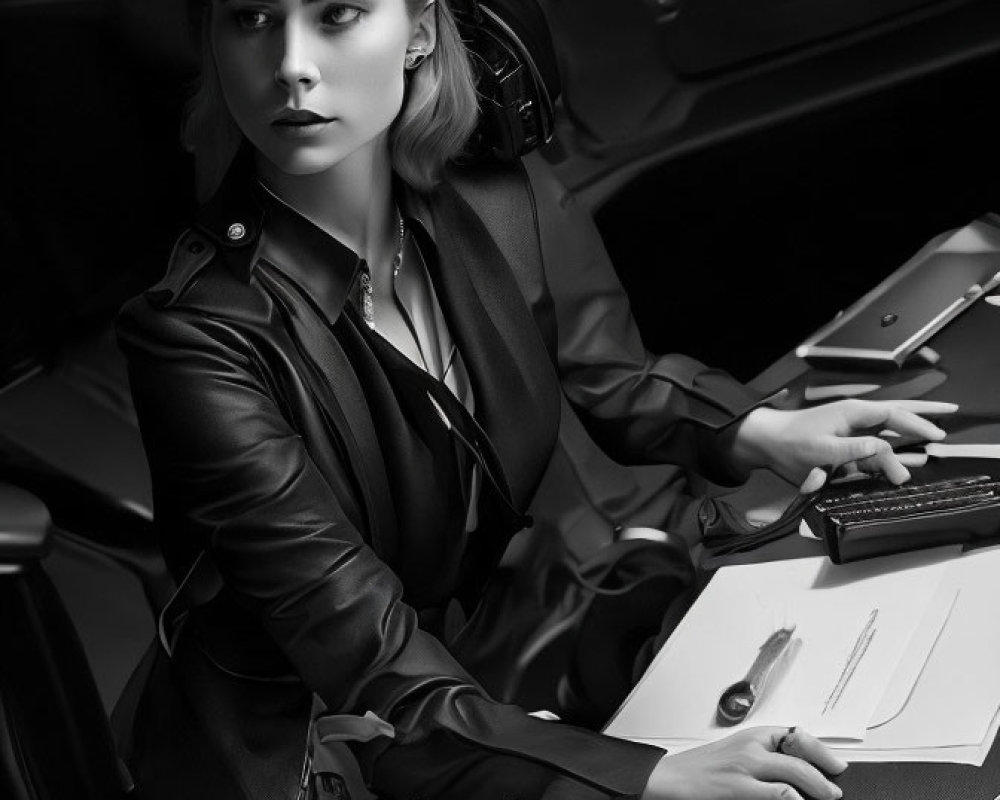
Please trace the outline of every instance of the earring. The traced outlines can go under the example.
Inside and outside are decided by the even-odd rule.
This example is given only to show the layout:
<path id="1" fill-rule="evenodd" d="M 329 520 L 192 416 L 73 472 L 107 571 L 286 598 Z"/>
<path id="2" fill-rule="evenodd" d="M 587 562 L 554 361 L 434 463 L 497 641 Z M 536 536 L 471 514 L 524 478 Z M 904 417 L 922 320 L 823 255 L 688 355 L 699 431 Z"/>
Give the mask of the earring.
<path id="1" fill-rule="evenodd" d="M 417 68 L 424 60 L 427 55 L 424 51 L 417 48 L 408 49 L 407 51 L 405 59 L 405 68 L 411 70 Z"/>

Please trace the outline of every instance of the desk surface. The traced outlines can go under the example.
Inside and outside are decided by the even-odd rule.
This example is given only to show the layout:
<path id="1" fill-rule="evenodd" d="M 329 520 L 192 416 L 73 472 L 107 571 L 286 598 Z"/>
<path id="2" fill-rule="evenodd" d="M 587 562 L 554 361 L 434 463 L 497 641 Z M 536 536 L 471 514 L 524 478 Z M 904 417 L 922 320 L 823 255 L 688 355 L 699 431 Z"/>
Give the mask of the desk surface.
<path id="1" fill-rule="evenodd" d="M 810 370 L 804 362 L 789 353 L 753 381 L 757 388 L 768 391 L 808 381 L 858 383 L 879 383 L 886 387 L 899 386 L 904 389 L 914 386 L 913 378 L 931 369 L 942 371 L 947 378 L 919 397 L 960 403 L 960 413 L 953 419 L 944 418 L 940 423 L 949 433 L 947 441 L 1000 443 L 1000 308 L 980 301 L 930 341 L 930 345 L 942 358 L 934 367 L 908 367 L 893 373 L 840 373 Z M 1000 793 L 1000 736 L 982 768 L 965 765 L 914 763 L 853 764 L 837 781 L 844 791 L 845 800 L 995 800 Z M 792 498 L 795 489 L 773 475 L 761 473 L 726 498 L 744 510 L 773 503 L 782 496 Z M 987 473 L 1000 478 L 1000 460 L 932 459 L 925 467 L 912 471 L 915 480 L 926 481 L 962 474 Z M 822 545 L 794 534 L 750 553 L 732 557 L 732 563 L 800 557 L 824 552 Z"/>

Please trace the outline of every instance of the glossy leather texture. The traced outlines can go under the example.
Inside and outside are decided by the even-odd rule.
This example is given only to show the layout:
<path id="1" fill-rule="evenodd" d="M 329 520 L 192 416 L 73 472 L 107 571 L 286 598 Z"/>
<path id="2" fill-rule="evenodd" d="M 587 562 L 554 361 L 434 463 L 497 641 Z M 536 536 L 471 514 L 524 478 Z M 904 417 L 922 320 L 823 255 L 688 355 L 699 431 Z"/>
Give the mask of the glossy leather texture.
<path id="1" fill-rule="evenodd" d="M 642 347 L 624 297 L 586 215 L 575 209 L 550 177 L 532 174 L 533 194 L 511 179 L 537 211 L 545 274 L 516 275 L 500 243 L 512 239 L 505 220 L 476 213 L 449 182 L 425 198 L 397 186 L 403 216 L 420 246 L 449 326 L 467 364 L 476 400 L 476 418 L 461 423 L 481 430 L 482 448 L 504 479 L 483 498 L 480 529 L 464 534 L 460 515 L 440 514 L 449 504 L 448 459 L 416 409 L 421 398 L 398 393 L 428 378 L 397 379 L 350 305 L 358 257 L 293 211 L 264 197 L 238 163 L 193 230 L 181 238 L 165 281 L 124 308 L 118 327 L 153 478 L 155 514 L 168 563 L 179 578 L 206 547 L 227 587 L 211 603 L 192 612 L 171 664 L 157 656 L 124 747 L 146 797 L 285 796 L 298 774 L 312 692 L 335 714 L 374 713 L 394 727 L 395 735 L 352 744 L 367 781 L 382 797 L 538 797 L 558 774 L 607 796 L 637 795 L 662 751 L 529 717 L 520 709 L 493 701 L 447 649 L 438 619 L 455 600 L 470 616 L 519 521 L 500 508 L 526 509 L 551 454 L 559 421 L 560 385 L 594 430 L 632 461 L 672 460 L 712 467 L 698 456 L 717 431 L 760 400 L 733 380 L 682 357 L 652 357 Z M 229 774 L 214 784 L 164 765 L 193 755 Z M 516 620 L 497 620 L 493 636 L 516 635 Z M 444 391 L 435 396 L 460 418 L 465 409 Z M 550 261 L 546 235 L 567 242 Z M 545 347 L 544 329 L 556 329 L 556 353 Z M 441 500 L 417 512 L 422 494 Z"/>

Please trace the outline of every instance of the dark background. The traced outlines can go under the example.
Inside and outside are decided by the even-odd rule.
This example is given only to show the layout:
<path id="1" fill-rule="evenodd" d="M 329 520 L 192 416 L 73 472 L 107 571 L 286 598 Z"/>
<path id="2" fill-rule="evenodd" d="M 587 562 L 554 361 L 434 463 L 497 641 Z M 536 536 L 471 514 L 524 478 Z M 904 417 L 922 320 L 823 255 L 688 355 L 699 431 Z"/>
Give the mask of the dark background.
<path id="1" fill-rule="evenodd" d="M 648 346 L 657 351 L 678 349 L 749 379 L 900 265 L 933 235 L 1000 208 L 1000 59 L 996 56 L 942 72 L 885 93 L 860 98 L 656 167 L 624 188 L 598 211 L 597 220 L 628 292 Z"/>
<path id="2" fill-rule="evenodd" d="M 989 2 L 916 0 L 854 2 L 757 0 L 755 6 L 723 0 L 677 2 L 544 0 L 563 68 L 565 89 L 558 138 L 544 153 L 562 178 L 594 211 L 650 349 L 689 353 L 748 379 L 896 267 L 932 235 L 1000 207 L 1000 96 L 1000 19 Z M 177 143 L 178 120 L 195 71 L 180 0 L 8 0 L 0 6 L 0 68 L 7 79 L 0 152 L 0 385 L 49 360 L 64 344 L 108 325 L 119 304 L 161 275 L 172 241 L 193 211 L 191 164 Z"/>
<path id="3" fill-rule="evenodd" d="M 47 363 L 61 346 L 107 324 L 121 303 L 163 273 L 169 249 L 193 203 L 191 164 L 178 145 L 179 114 L 193 76 L 178 30 L 157 25 L 153 2 L 122 3 L 74 1 L 0 5 L 0 68 L 7 84 L 0 151 L 0 271 L 0 375 L 11 379 L 37 363 Z"/>

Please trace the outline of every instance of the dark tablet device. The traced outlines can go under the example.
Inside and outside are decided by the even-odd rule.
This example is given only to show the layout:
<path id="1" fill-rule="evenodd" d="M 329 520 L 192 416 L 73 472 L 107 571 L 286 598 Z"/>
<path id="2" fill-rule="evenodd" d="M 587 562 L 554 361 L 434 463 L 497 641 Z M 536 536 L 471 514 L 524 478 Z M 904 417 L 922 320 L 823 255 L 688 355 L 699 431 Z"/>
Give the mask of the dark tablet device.
<path id="1" fill-rule="evenodd" d="M 815 366 L 857 369 L 894 369 L 899 367 L 935 333 L 979 299 L 1000 285 L 1000 214 L 987 214 L 963 228 L 934 238 L 899 269 L 802 343 L 795 353 Z"/>

